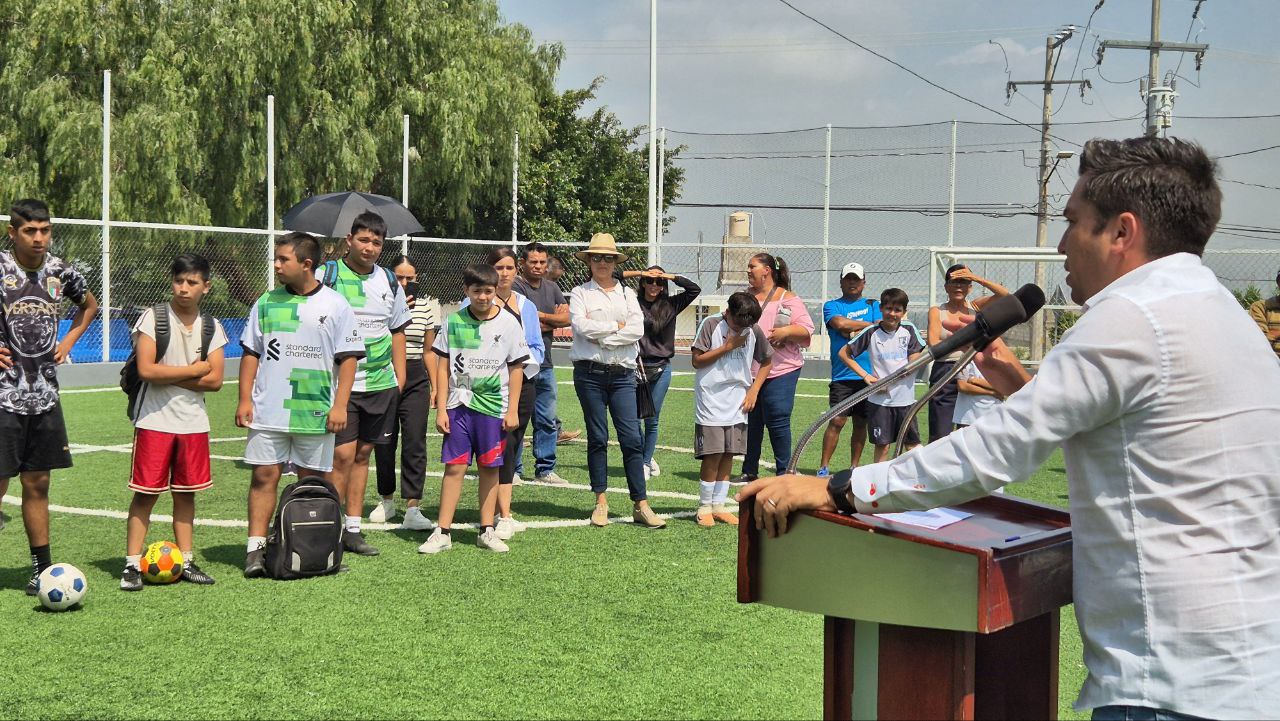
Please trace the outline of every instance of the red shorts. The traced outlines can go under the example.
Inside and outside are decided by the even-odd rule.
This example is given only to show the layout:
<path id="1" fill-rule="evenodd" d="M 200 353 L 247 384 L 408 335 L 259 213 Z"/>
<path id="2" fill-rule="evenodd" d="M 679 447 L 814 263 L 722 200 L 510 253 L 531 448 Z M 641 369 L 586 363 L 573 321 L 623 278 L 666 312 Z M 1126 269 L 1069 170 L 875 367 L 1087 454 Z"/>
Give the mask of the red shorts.
<path id="1" fill-rule="evenodd" d="M 146 429 L 136 429 L 132 460 L 132 474 L 128 487 L 135 492 L 157 494 L 167 491 L 189 492 L 207 489 L 211 486 L 209 433 L 176 434 Z"/>

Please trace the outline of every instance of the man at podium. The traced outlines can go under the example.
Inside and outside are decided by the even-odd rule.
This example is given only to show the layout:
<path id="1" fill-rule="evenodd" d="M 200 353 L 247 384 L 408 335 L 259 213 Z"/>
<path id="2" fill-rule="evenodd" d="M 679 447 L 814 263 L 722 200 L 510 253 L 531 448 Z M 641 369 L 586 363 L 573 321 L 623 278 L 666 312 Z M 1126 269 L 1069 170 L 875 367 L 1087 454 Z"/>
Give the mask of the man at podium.
<path id="1" fill-rule="evenodd" d="M 756 520 L 771 537 L 786 531 L 788 513 L 815 508 L 873 513 L 934 508 L 968 501 L 1030 476 L 1059 445 L 1064 449 L 1073 533 L 1073 597 L 1088 673 L 1075 707 L 1093 709 L 1093 718 L 1274 718 L 1280 709 L 1280 436 L 1280 363 L 1249 318 L 1200 257 L 1222 213 L 1215 163 L 1195 144 L 1173 139 L 1090 140 L 1080 158 L 1079 179 L 1063 212 L 1069 225 L 1060 242 L 1072 299 L 1084 307 L 1080 319 L 1044 359 L 1036 377 L 1019 390 L 1000 359 L 978 357 L 985 376 L 1010 397 L 975 424 L 888 462 L 857 468 L 843 484 L 803 475 L 760 479 L 743 488 L 738 500 L 754 499 Z"/>

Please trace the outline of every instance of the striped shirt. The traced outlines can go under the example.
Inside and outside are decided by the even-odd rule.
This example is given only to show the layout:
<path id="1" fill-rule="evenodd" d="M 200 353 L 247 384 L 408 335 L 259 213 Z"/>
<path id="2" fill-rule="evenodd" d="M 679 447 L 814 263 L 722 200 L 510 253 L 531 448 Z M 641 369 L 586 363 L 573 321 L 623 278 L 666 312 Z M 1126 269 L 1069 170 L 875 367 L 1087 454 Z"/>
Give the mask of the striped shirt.
<path id="1" fill-rule="evenodd" d="M 415 299 L 414 305 L 410 311 L 410 323 L 404 330 L 406 345 L 406 358 L 415 360 L 423 358 L 424 353 L 424 341 L 426 333 L 430 331 L 439 331 L 441 324 L 442 310 L 440 302 L 435 298 L 430 296 Z"/>

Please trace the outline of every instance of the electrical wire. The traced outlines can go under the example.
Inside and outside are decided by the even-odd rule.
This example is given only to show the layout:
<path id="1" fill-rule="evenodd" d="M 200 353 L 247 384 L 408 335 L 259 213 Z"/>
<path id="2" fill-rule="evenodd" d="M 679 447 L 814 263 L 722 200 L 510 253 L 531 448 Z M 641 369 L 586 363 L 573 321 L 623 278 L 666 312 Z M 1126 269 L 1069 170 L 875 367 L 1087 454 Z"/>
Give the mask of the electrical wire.
<path id="1" fill-rule="evenodd" d="M 1080 61 L 1080 57 L 1095 15 L 1102 7 L 1107 0 L 1098 0 L 1098 1 L 1089 16 L 1085 27 L 1081 34 L 1080 41 L 1071 73 L 1067 80 L 1074 80 Z M 1056 116 L 1066 104 L 1070 94 L 1068 93 L 1059 106 L 1052 114 Z M 1056 59 L 1054 68 L 1056 69 Z"/>

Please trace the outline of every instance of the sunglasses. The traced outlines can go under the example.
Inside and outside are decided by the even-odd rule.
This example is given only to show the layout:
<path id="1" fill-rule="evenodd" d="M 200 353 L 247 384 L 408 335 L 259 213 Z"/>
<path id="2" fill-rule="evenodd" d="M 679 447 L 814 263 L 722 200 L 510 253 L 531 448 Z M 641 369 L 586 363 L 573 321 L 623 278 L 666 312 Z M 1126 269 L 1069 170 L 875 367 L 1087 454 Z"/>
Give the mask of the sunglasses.
<path id="1" fill-rule="evenodd" d="M 643 278 L 641 282 L 645 285 L 659 285 L 665 283 L 665 279 L 657 278 Z"/>
<path id="2" fill-rule="evenodd" d="M 594 262 L 607 262 L 612 263 L 616 261 L 616 257 L 612 255 L 598 254 L 589 254 L 588 257 L 589 261 Z"/>

